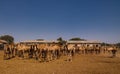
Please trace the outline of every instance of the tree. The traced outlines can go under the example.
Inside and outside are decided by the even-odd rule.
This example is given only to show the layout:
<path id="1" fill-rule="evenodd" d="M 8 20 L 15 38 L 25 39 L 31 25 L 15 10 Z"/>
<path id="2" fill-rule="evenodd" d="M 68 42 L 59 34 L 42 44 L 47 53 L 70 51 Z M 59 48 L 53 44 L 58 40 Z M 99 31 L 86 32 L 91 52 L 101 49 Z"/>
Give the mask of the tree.
<path id="1" fill-rule="evenodd" d="M 56 40 L 59 41 L 63 41 L 62 37 L 60 37 Z"/>
<path id="2" fill-rule="evenodd" d="M 63 37 L 60 37 L 56 40 L 59 41 L 59 44 L 62 45 L 66 44 L 66 41 L 61 38 Z"/>
<path id="3" fill-rule="evenodd" d="M 9 35 L 2 35 L 4 36 L 0 36 L 0 39 L 3 40 L 7 41 L 9 44 L 14 43 L 14 37 L 13 37 Z"/>
<path id="4" fill-rule="evenodd" d="M 110 46 L 110 44 L 102 42 L 104 43 L 100 44 L 103 46 Z"/>
<path id="5" fill-rule="evenodd" d="M 69 39 L 69 41 L 87 41 L 85 39 L 81 39 L 81 38 L 76 37 L 74 38 Z"/>
<path id="6" fill-rule="evenodd" d="M 101 46 L 106 46 L 107 44 L 108 43 L 103 43 L 105 42 L 101 43 Z"/>
<path id="7" fill-rule="evenodd" d="M 116 43 L 116 46 L 120 48 L 120 43 Z"/>
<path id="8" fill-rule="evenodd" d="M 35 39 L 38 41 L 44 41 L 44 39 Z"/>

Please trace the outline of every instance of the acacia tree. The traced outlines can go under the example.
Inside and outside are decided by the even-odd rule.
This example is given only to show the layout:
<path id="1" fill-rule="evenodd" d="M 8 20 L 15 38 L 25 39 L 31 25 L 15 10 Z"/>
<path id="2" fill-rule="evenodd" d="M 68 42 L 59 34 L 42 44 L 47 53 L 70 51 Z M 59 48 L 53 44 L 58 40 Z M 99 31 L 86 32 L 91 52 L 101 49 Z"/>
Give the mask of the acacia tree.
<path id="1" fill-rule="evenodd" d="M 120 48 L 120 43 L 116 43 L 116 46 Z"/>
<path id="2" fill-rule="evenodd" d="M 115 44 L 119 46 L 120 46 L 120 43 Z"/>
<path id="3" fill-rule="evenodd" d="M 2 35 L 4 36 L 0 36 L 0 39 L 3 40 L 7 41 L 9 44 L 14 43 L 14 37 L 9 35 Z"/>
<path id="4" fill-rule="evenodd" d="M 73 38 L 69 39 L 69 41 L 87 41 L 84 39 L 82 39 L 78 37 Z"/>
<path id="5" fill-rule="evenodd" d="M 63 37 L 60 37 L 56 40 L 59 41 L 59 44 L 62 45 L 66 44 L 66 41 L 61 38 Z"/>
<path id="6" fill-rule="evenodd" d="M 44 41 L 44 39 L 35 39 L 38 41 Z"/>
<path id="7" fill-rule="evenodd" d="M 59 41 L 63 41 L 62 37 L 60 37 L 56 40 Z"/>

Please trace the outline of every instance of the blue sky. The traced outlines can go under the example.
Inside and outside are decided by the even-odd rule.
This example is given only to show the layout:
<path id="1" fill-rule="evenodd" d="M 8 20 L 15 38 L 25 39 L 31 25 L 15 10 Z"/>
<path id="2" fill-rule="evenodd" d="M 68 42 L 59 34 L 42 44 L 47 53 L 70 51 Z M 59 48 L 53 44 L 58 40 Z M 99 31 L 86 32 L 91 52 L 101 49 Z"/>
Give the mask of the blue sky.
<path id="1" fill-rule="evenodd" d="M 115 43 L 120 42 L 120 0 L 0 0 L 0 35 L 3 35 L 8 34 L 14 36 L 16 43 L 17 41 L 30 40 L 39 39 L 54 40 L 60 37 L 67 40 L 74 37 L 78 37 L 90 40 L 99 40 L 105 42 Z"/>

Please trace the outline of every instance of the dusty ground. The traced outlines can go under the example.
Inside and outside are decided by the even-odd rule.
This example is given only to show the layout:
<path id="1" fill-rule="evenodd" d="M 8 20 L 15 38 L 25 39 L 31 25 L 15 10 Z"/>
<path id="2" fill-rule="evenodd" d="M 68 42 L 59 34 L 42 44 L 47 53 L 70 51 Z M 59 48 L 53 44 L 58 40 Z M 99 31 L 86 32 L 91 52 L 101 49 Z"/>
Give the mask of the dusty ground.
<path id="1" fill-rule="evenodd" d="M 17 57 L 13 59 L 9 60 L 3 60 L 3 51 L 0 51 L 0 74 L 120 74 L 120 56 L 119 58 L 120 54 L 118 52 L 117 57 L 113 58 L 110 58 L 111 55 L 110 54 L 92 55 L 76 55 L 73 60 L 72 62 L 65 61 L 66 59 L 66 57 L 62 57 L 58 60 L 53 61 L 49 62 L 39 63 L 41 62 L 36 61 L 33 59 L 25 59 L 23 60 Z"/>

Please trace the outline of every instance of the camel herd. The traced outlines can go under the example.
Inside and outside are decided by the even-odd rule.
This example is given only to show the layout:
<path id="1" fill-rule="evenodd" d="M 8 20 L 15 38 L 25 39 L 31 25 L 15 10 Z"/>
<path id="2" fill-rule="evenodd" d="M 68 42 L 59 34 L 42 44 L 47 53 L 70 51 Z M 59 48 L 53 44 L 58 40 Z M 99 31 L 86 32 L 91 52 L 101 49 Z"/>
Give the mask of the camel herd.
<path id="1" fill-rule="evenodd" d="M 116 55 L 117 49 L 119 49 L 115 46 L 102 46 L 99 44 L 100 45 L 88 44 L 89 45 L 83 44 L 66 44 L 62 45 L 54 43 L 49 44 L 45 43 L 37 44 L 24 44 L 18 43 L 20 44 L 5 44 L 4 47 L 4 59 L 11 59 L 17 57 L 19 57 L 25 59 L 27 58 L 32 59 L 32 58 L 36 60 L 39 60 L 41 62 L 48 62 L 54 60 L 60 59 L 62 55 L 63 56 L 68 56 L 67 60 L 70 61 L 72 61 L 72 58 L 77 54 L 96 54 L 96 55 L 101 53 L 105 53 L 109 52 L 112 53 L 113 57 L 117 56 Z"/>

